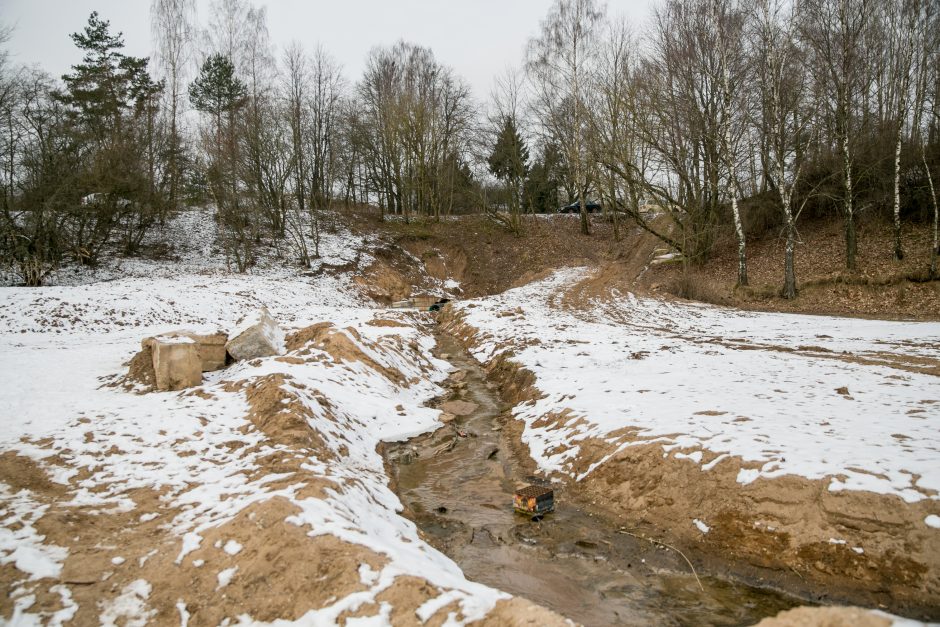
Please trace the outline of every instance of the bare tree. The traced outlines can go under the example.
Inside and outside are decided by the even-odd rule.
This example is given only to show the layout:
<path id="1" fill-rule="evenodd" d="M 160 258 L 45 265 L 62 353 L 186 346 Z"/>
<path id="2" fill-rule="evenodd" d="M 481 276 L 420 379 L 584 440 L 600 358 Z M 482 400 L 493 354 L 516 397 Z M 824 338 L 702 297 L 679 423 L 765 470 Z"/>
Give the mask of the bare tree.
<path id="1" fill-rule="evenodd" d="M 714 44 L 717 54 L 716 81 L 720 104 L 717 112 L 715 128 L 719 138 L 720 152 L 725 171 L 725 193 L 731 204 L 733 222 L 738 248 L 738 286 L 748 285 L 747 268 L 746 241 L 738 201 L 739 188 L 737 178 L 738 140 L 742 135 L 742 125 L 741 104 L 743 100 L 739 92 L 741 86 L 745 81 L 745 58 L 741 44 L 743 37 L 744 14 L 735 4 L 733 0 L 710 0 L 710 30 L 715 36 Z M 709 65 L 702 68 L 708 72 Z"/>
<path id="2" fill-rule="evenodd" d="M 760 100 L 754 117 L 766 147 L 765 160 L 765 173 L 771 188 L 775 189 L 784 220 L 785 242 L 784 283 L 781 294 L 785 299 L 793 299 L 798 295 L 794 259 L 798 235 L 796 224 L 809 196 L 805 195 L 798 209 L 794 207 L 794 195 L 806 167 L 807 151 L 812 139 L 815 112 L 810 95 L 804 56 L 798 45 L 795 32 L 796 22 L 795 7 L 782 0 L 758 0 L 752 19 L 752 33 L 754 57 Z"/>
<path id="3" fill-rule="evenodd" d="M 819 95 L 828 113 L 834 139 L 841 154 L 843 186 L 842 203 L 846 251 L 846 268 L 851 271 L 856 270 L 857 241 L 854 175 L 855 163 L 854 138 L 857 100 L 865 90 L 865 52 L 864 38 L 873 12 L 874 0 L 805 0 L 802 7 L 802 35 L 813 54 L 810 67 L 814 69 Z"/>
<path id="4" fill-rule="evenodd" d="M 535 86 L 538 113 L 548 135 L 566 151 L 574 189 L 580 208 L 582 234 L 590 234 L 586 200 L 589 184 L 585 146 L 587 118 L 584 89 L 588 83 L 591 64 L 596 53 L 597 36 L 605 16 L 605 8 L 595 0 L 556 0 L 542 23 L 540 35 L 529 42 L 527 66 Z"/>
<path id="5" fill-rule="evenodd" d="M 181 172 L 180 162 L 183 150 L 182 134 L 180 130 L 180 121 L 184 105 L 189 63 L 192 55 L 195 15 L 195 0 L 152 0 L 151 9 L 151 24 L 154 38 L 157 44 L 157 57 L 165 85 L 164 97 L 168 105 L 164 109 L 169 120 L 168 148 L 166 153 L 170 208 L 174 210 L 178 207 Z"/>

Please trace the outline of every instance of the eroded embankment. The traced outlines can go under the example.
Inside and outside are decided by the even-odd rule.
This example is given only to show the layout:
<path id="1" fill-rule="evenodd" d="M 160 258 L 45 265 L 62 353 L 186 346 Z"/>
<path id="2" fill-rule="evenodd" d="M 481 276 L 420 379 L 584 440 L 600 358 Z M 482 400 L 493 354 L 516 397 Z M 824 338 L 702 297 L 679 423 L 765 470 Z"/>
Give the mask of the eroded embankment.
<path id="1" fill-rule="evenodd" d="M 569 474 L 555 477 L 614 528 L 625 527 L 680 547 L 705 572 L 720 573 L 745 582 L 755 582 L 823 603 L 845 603 L 885 608 L 896 613 L 922 619 L 935 619 L 940 616 L 937 560 L 940 555 L 937 534 L 922 523 L 933 505 L 928 501 L 907 503 L 896 497 L 860 491 L 830 492 L 829 483 L 789 476 L 742 485 L 737 479 L 742 463 L 728 456 L 704 473 L 700 465 L 664 453 L 661 443 L 626 445 L 619 452 L 611 451 L 608 442 L 583 440 Z M 500 386 L 505 401 L 514 407 L 542 397 L 534 374 L 513 361 L 512 349 L 498 352 L 484 368 Z M 441 319 L 442 328 L 471 350 L 481 342 L 478 330 L 468 325 L 459 312 L 447 312 Z M 550 428 L 572 419 L 564 411 L 540 417 L 538 426 Z M 519 420 L 509 420 L 506 426 L 521 440 L 523 426 Z M 710 521 L 706 534 L 688 523 L 697 517 Z M 589 473 L 591 466 L 611 456 Z M 571 478 L 587 473 L 579 482 Z"/>
<path id="2" fill-rule="evenodd" d="M 429 355 L 434 340 L 419 328 L 423 324 L 402 313 L 395 320 L 373 319 L 371 310 L 345 316 L 361 321 L 345 328 L 326 322 L 298 329 L 287 337 L 286 355 L 238 363 L 207 376 L 203 385 L 180 393 L 132 393 L 117 385 L 87 391 L 93 411 L 60 418 L 59 430 L 42 439 L 24 439 L 0 455 L 0 621 L 95 624 L 215 625 L 239 621 L 304 621 L 308 624 L 343 624 L 357 617 L 379 624 L 510 623 L 517 616 L 549 617 L 543 610 L 466 580 L 454 564 L 422 541 L 413 526 L 395 513 L 399 501 L 388 488 L 376 446 L 382 437 L 405 436 L 432 428 L 438 413 L 421 405 L 435 392 L 441 364 Z M 71 365 L 77 357 L 63 349 L 55 357 Z"/>
<path id="3" fill-rule="evenodd" d="M 449 391 L 437 401 L 440 408 L 460 413 L 435 433 L 384 447 L 389 473 L 408 514 L 425 533 L 426 538 L 458 563 L 469 578 L 527 598 L 585 625 L 750 624 L 799 603 L 798 599 L 704 575 L 696 577 L 680 553 L 646 540 L 630 529 L 614 527 L 597 515 L 584 498 L 560 484 L 555 485 L 557 510 L 537 523 L 512 512 L 512 494 L 517 486 L 544 480 L 532 475 L 531 462 L 497 387 L 455 339 L 439 333 L 437 351 L 456 368 L 445 385 Z"/>

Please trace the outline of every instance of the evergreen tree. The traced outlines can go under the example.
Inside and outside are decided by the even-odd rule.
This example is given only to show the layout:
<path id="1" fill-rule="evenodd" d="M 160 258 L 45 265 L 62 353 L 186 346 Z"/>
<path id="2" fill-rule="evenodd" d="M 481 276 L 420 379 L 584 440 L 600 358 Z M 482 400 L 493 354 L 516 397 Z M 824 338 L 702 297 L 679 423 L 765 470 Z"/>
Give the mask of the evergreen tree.
<path id="1" fill-rule="evenodd" d="M 209 114 L 214 121 L 217 138 L 217 144 L 221 144 L 221 138 L 225 125 L 225 116 L 232 125 L 234 112 L 244 104 L 247 93 L 246 85 L 235 74 L 235 67 L 229 58 L 222 54 L 214 54 L 209 56 L 203 64 L 199 75 L 189 87 L 190 101 L 198 111 Z"/>
<path id="2" fill-rule="evenodd" d="M 510 116 L 504 116 L 503 121 L 491 154 L 488 159 L 489 170 L 495 176 L 506 184 L 510 210 L 514 226 L 518 226 L 518 215 L 520 211 L 522 190 L 521 185 L 528 171 L 529 151 L 516 126 L 514 119 Z"/>
<path id="3" fill-rule="evenodd" d="M 62 77 L 66 87 L 66 91 L 57 93 L 57 98 L 69 107 L 75 120 L 85 128 L 95 140 L 104 141 L 121 132 L 124 122 L 123 117 L 129 109 L 141 107 L 146 100 L 162 89 L 162 84 L 154 83 L 146 69 L 149 59 L 125 56 L 121 51 L 125 44 L 121 33 L 111 34 L 109 21 L 101 19 L 97 12 L 92 12 L 83 32 L 71 34 L 72 40 L 84 54 L 82 62 L 72 67 L 72 72 Z"/>
<path id="4" fill-rule="evenodd" d="M 123 55 L 124 40 L 121 33 L 112 34 L 109 23 L 93 11 L 83 31 L 71 34 L 71 39 L 83 53 L 82 61 L 63 77 L 64 89 L 55 92 L 53 98 L 64 106 L 68 122 L 63 131 L 81 158 L 81 167 L 72 172 L 73 180 L 60 182 L 75 195 L 72 214 L 78 239 L 72 243 L 74 256 L 82 261 L 94 263 L 103 248 L 116 234 L 125 253 L 135 252 L 148 228 L 161 216 L 164 205 L 159 183 L 160 130 L 157 126 L 157 97 L 163 89 L 163 83 L 154 82 L 148 71 L 149 59 Z"/>

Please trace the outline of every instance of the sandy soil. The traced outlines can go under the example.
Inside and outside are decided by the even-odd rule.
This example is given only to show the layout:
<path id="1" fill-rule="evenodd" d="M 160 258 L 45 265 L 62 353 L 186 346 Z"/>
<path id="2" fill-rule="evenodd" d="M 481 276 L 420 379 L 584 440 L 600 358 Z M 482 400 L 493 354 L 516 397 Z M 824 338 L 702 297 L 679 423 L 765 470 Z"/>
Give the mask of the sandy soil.
<path id="1" fill-rule="evenodd" d="M 613 524 L 677 545 L 689 551 L 702 566 L 753 580 L 758 579 L 803 594 L 821 603 L 844 602 L 888 608 L 901 614 L 936 620 L 940 615 L 940 535 L 922 523 L 937 508 L 932 498 L 909 504 L 896 497 L 860 491 L 830 492 L 827 482 L 789 476 L 742 485 L 735 479 L 744 465 L 740 460 L 728 459 L 708 473 L 702 473 L 698 464 L 665 455 L 658 444 L 631 446 L 615 454 L 580 482 L 575 489 Z M 598 272 L 559 295 L 554 301 L 564 308 L 589 310 L 614 290 L 629 288 L 622 265 L 630 262 L 618 260 L 604 265 Z M 510 352 L 486 365 L 491 375 L 500 382 L 505 399 L 514 406 L 540 397 L 533 374 L 513 363 Z M 616 447 L 602 440 L 583 441 L 572 469 L 577 476 L 615 451 Z M 449 312 L 442 318 L 447 329 L 470 347 L 480 341 L 477 330 L 464 324 L 460 315 Z M 892 363 L 893 367 L 938 375 L 938 363 Z M 571 419 L 565 410 L 540 418 L 541 426 L 560 425 Z M 715 523 L 709 534 L 700 533 L 687 522 L 697 515 Z M 846 355 L 832 355 L 833 359 L 855 359 Z M 617 435 L 630 439 L 630 428 Z M 864 553 L 852 549 L 864 545 Z M 774 350 L 773 346 L 750 349 Z"/>

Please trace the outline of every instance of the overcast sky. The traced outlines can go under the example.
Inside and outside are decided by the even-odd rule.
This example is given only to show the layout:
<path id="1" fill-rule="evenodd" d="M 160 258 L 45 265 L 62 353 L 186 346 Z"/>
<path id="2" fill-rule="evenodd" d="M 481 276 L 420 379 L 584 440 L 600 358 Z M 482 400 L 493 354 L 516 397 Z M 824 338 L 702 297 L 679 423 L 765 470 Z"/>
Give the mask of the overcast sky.
<path id="1" fill-rule="evenodd" d="M 267 6 L 269 28 L 272 42 L 280 48 L 292 40 L 300 41 L 309 51 L 319 42 L 342 63 L 348 79 L 357 81 L 369 49 L 376 45 L 387 45 L 402 39 L 432 48 L 439 61 L 452 67 L 470 83 L 479 99 L 488 97 L 493 78 L 510 65 L 520 65 L 526 43 L 536 32 L 552 0 L 268 0 L 255 2 L 255 6 Z M 14 26 L 15 30 L 7 46 L 15 62 L 38 65 L 56 76 L 64 74 L 81 58 L 68 35 L 83 28 L 91 11 L 97 10 L 102 17 L 111 21 L 112 30 L 124 32 L 127 55 L 148 56 L 152 51 L 149 18 L 149 0 L 0 0 L 0 22 Z M 639 27 L 649 11 L 651 0 L 613 0 L 607 4 L 611 15 L 624 14 Z M 209 0 L 197 0 L 200 23 L 207 23 Z"/>

